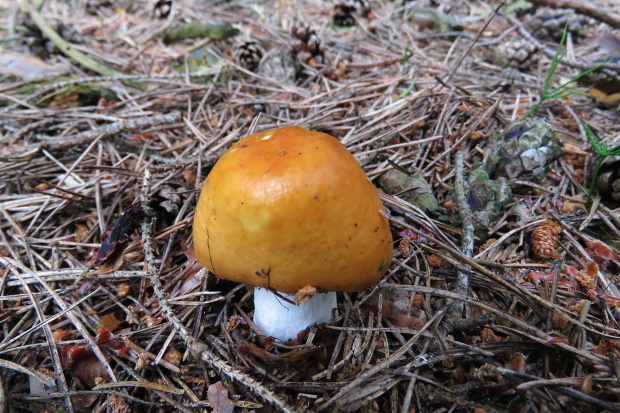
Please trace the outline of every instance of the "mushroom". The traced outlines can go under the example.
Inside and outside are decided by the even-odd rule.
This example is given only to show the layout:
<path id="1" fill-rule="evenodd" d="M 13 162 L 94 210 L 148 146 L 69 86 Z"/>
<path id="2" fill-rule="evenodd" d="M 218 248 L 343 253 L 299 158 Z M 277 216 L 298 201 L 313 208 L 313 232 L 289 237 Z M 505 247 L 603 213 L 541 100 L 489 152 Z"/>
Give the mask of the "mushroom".
<path id="1" fill-rule="evenodd" d="M 341 142 L 329 135 L 296 127 L 285 127 L 248 136 L 235 144 L 218 160 L 204 183 L 195 214 L 193 228 L 193 242 L 196 256 L 203 265 L 220 277 L 254 286 L 254 323 L 269 335 L 283 341 L 295 338 L 299 332 L 314 323 L 323 323 L 332 319 L 333 310 L 337 307 L 336 292 L 351 292 L 363 290 L 379 281 L 391 263 L 393 248 L 389 222 L 382 213 L 384 208 L 376 190 L 357 161 Z"/>

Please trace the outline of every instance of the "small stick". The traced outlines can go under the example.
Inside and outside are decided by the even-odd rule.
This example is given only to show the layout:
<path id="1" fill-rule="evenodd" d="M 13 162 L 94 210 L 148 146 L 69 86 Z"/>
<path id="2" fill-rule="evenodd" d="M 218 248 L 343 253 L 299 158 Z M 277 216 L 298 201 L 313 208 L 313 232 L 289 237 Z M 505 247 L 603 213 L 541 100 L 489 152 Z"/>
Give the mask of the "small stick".
<path id="1" fill-rule="evenodd" d="M 464 154 L 460 152 L 455 155 L 456 166 L 455 185 L 454 190 L 460 218 L 462 222 L 462 238 L 461 246 L 463 254 L 470 259 L 473 255 L 474 235 L 474 226 L 472 220 L 472 213 L 467 198 L 467 185 L 465 181 L 464 162 Z M 471 266 L 465 263 L 458 267 L 457 279 L 454 291 L 461 295 L 468 296 L 469 292 L 469 279 L 467 274 L 471 271 Z M 451 314 L 462 316 L 463 307 L 463 303 L 461 302 L 453 307 Z"/>

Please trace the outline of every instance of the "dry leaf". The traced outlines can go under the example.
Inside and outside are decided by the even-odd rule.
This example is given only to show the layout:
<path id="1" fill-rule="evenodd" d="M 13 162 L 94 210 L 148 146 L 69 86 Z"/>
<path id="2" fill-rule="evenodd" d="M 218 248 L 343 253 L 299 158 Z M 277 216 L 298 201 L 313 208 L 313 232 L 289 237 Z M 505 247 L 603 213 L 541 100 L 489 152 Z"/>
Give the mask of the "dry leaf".
<path id="1" fill-rule="evenodd" d="M 559 330 L 564 333 L 569 331 L 571 329 L 572 325 L 572 324 L 568 319 L 563 316 L 559 314 L 554 313 L 552 316 L 552 324 L 554 329 Z"/>
<path id="2" fill-rule="evenodd" d="M 90 231 L 89 227 L 87 225 L 81 224 L 76 224 L 75 234 L 76 242 L 81 243 L 85 239 L 86 239 Z"/>
<path id="3" fill-rule="evenodd" d="M 577 210 L 583 210 L 584 208 L 585 207 L 581 204 L 572 202 L 569 200 L 567 200 L 562 203 L 561 207 L 561 211 L 563 214 L 567 214 L 575 212 Z"/>
<path id="4" fill-rule="evenodd" d="M 140 321 L 146 325 L 146 327 L 152 327 L 158 325 L 162 322 L 162 317 L 159 317 L 147 316 L 140 320 Z"/>
<path id="5" fill-rule="evenodd" d="M 69 344 L 61 348 L 60 355 L 61 366 L 65 369 L 74 371 L 73 370 L 75 363 L 89 357 L 95 357 L 96 362 L 99 362 L 90 348 L 89 344 Z M 112 350 L 119 356 L 125 356 L 129 349 L 122 341 L 110 338 L 110 332 L 103 328 L 99 328 L 97 333 L 96 342 L 99 347 L 106 347 Z"/>
<path id="6" fill-rule="evenodd" d="M 192 266 L 187 271 L 183 282 L 178 292 L 178 295 L 182 295 L 187 293 L 200 286 L 204 278 L 207 274 L 206 270 L 199 262 L 196 257 L 194 250 L 193 245 L 188 245 L 189 234 L 181 238 L 180 244 L 187 258 L 188 265 Z"/>
<path id="7" fill-rule="evenodd" d="M 513 356 L 509 362 L 509 367 L 514 371 L 516 371 L 522 373 L 526 372 L 527 362 L 523 354 L 519 353 L 518 353 Z"/>
<path id="8" fill-rule="evenodd" d="M 566 318 L 559 314 L 554 313 L 552 317 L 553 327 L 564 332 L 568 332 L 572 327 L 572 323 Z M 587 300 L 581 300 L 566 306 L 564 309 L 572 313 L 576 316 L 580 314 Z"/>
<path id="9" fill-rule="evenodd" d="M 576 279 L 576 278 L 579 274 L 579 270 L 573 266 L 566 264 L 561 272 L 561 274 L 563 274 Z"/>
<path id="10" fill-rule="evenodd" d="M 219 381 L 210 385 L 208 389 L 208 399 L 209 403 L 213 409 L 213 413 L 232 413 L 234 409 L 234 403 L 230 399 L 228 395 L 228 390 L 223 386 L 221 381 Z"/>
<path id="11" fill-rule="evenodd" d="M 116 222 L 106 229 L 102 237 L 102 243 L 95 261 L 95 265 L 99 266 L 107 264 L 111 262 L 116 262 L 121 255 L 127 244 L 130 240 L 130 236 L 140 224 L 144 215 L 141 205 L 136 203 L 131 205 L 123 210 L 119 216 Z"/>
<path id="12" fill-rule="evenodd" d="M 482 338 L 485 343 L 494 343 L 503 341 L 503 339 L 495 334 L 493 330 L 489 328 L 485 327 L 481 332 L 481 336 Z"/>
<path id="13" fill-rule="evenodd" d="M 124 257 L 120 255 L 113 261 L 106 261 L 101 267 L 94 271 L 88 273 L 89 276 L 99 275 L 104 274 L 108 274 L 117 270 L 121 268 L 124 262 Z"/>
<path id="14" fill-rule="evenodd" d="M 109 396 L 109 404 L 112 408 L 113 413 L 130 413 L 131 409 L 123 397 L 112 394 L 110 395 Z"/>
<path id="15" fill-rule="evenodd" d="M 395 325 L 401 327 L 415 329 L 421 329 L 428 320 L 426 313 L 420 307 L 422 297 L 417 294 L 413 294 L 407 291 L 401 291 L 394 289 L 380 289 L 379 292 L 374 294 L 367 303 L 367 306 L 371 308 L 377 308 L 378 304 L 378 293 L 382 294 L 383 298 L 382 303 L 382 314 L 390 320 Z"/>
<path id="16" fill-rule="evenodd" d="M 106 330 L 111 332 L 115 330 L 123 321 L 124 320 L 120 320 L 113 314 L 109 314 L 102 316 L 99 320 L 98 325 L 99 323 L 99 327 L 103 328 Z"/>
<path id="17" fill-rule="evenodd" d="M 144 366 L 148 365 L 148 364 L 150 361 L 147 355 L 143 353 L 139 355 L 136 361 L 135 368 L 138 370 L 142 369 Z"/>
<path id="18" fill-rule="evenodd" d="M 489 238 L 478 248 L 478 252 L 481 253 L 484 251 L 485 251 L 498 241 L 498 239 L 494 238 Z"/>
<path id="19" fill-rule="evenodd" d="M 620 344 L 613 341 L 609 339 L 601 339 L 598 345 L 592 349 L 592 353 L 607 356 L 611 354 L 609 353 L 613 353 L 615 357 L 620 357 Z"/>
<path id="20" fill-rule="evenodd" d="M 400 240 L 399 245 L 399 249 L 403 255 L 403 256 L 407 257 L 411 256 L 410 239 L 407 237 L 405 237 Z"/>
<path id="21" fill-rule="evenodd" d="M 226 332 L 227 331 L 233 331 L 240 324 L 246 324 L 245 320 L 241 316 L 237 315 L 232 315 L 229 319 L 225 325 Z"/>
<path id="22" fill-rule="evenodd" d="M 46 76 L 60 76 L 69 73 L 69 67 L 62 65 L 50 65 L 39 59 L 33 56 L 19 53 L 5 52 L 0 48 L 0 74 L 7 75 L 12 75 L 20 78 L 26 80 L 34 79 Z"/>
<path id="23" fill-rule="evenodd" d="M 527 274 L 526 278 L 532 281 L 542 281 L 553 282 L 555 275 L 552 273 L 535 271 L 531 271 Z"/>

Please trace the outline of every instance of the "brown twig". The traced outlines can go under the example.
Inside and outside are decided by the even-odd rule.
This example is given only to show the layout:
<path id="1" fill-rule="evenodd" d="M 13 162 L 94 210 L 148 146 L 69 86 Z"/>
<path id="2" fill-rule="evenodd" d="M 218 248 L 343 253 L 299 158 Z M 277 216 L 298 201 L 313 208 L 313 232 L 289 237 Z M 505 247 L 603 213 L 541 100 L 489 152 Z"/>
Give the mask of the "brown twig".
<path id="1" fill-rule="evenodd" d="M 571 9 L 580 14 L 591 17 L 602 22 L 606 23 L 615 28 L 620 28 L 620 14 L 614 13 L 609 10 L 592 3 L 576 0 L 531 0 L 532 3 L 541 6 L 545 6 L 553 8 L 558 8 Z"/>

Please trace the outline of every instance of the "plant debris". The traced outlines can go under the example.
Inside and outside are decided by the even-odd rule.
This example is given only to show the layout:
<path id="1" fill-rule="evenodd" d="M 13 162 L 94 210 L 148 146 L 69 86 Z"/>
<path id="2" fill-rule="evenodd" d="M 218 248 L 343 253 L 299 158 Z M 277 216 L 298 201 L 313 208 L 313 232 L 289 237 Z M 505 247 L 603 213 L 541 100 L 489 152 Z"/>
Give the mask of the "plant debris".
<path id="1" fill-rule="evenodd" d="M 620 70 L 616 57 L 620 6 L 611 0 L 504 2 L 410 1 L 210 1 L 118 1 L 6 0 L 1 9 L 0 112 L 0 411 L 29 411 L 312 412 L 564 412 L 599 411 L 620 412 L 620 205 L 618 201 L 620 127 L 617 98 Z M 395 242 L 395 255 L 381 284 L 359 293 L 339 293 L 340 307 L 330 323 L 311 326 L 286 343 L 263 336 L 253 322 L 252 291 L 200 268 L 192 249 L 192 220 L 200 188 L 217 159 L 241 137 L 283 126 L 298 126 L 334 135 L 352 152 L 379 191 Z M 299 299 L 314 293 L 309 285 Z"/>
<path id="2" fill-rule="evenodd" d="M 102 236 L 101 246 L 97 254 L 94 264 L 100 266 L 115 262 L 123 252 L 130 240 L 130 236 L 140 225 L 144 216 L 141 204 L 132 204 L 122 211 L 119 216 L 117 221 L 109 227 Z"/>

